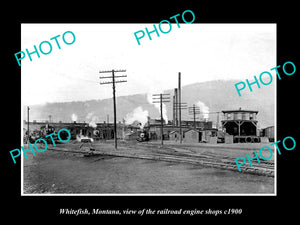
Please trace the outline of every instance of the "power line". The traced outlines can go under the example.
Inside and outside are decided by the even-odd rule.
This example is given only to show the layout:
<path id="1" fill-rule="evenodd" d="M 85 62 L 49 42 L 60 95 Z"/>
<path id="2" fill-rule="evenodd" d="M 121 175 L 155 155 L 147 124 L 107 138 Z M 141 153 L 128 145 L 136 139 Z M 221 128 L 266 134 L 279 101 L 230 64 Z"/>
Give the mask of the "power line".
<path id="1" fill-rule="evenodd" d="M 171 94 L 153 94 L 152 97 L 152 103 L 160 103 L 160 107 L 161 119 L 161 145 L 163 145 L 163 113 L 162 104 L 165 103 L 170 102 L 170 97 L 169 95 Z M 159 98 L 157 97 L 158 95 L 159 97 Z"/>
<path id="2" fill-rule="evenodd" d="M 27 107 L 27 124 L 28 122 L 27 126 L 28 138 L 28 145 L 30 141 L 29 128 L 29 111 L 30 109 L 28 105 Z"/>
<path id="3" fill-rule="evenodd" d="M 182 142 L 182 135 L 183 137 L 182 133 L 181 120 L 181 105 L 182 107 L 181 98 L 181 72 L 179 72 L 178 75 L 178 100 L 177 98 L 178 103 L 177 101 L 179 108 L 178 107 L 179 115 L 179 127 L 180 145 Z"/>
<path id="4" fill-rule="evenodd" d="M 116 116 L 116 105 L 115 88 L 115 84 L 118 83 L 127 82 L 126 80 L 116 81 L 115 78 L 126 77 L 127 77 L 127 75 L 115 76 L 115 73 L 118 72 L 126 72 L 126 70 L 113 70 L 109 71 L 99 71 L 99 73 L 112 73 L 112 76 L 108 76 L 98 77 L 101 79 L 109 79 L 111 78 L 113 80 L 106 82 L 100 82 L 100 85 L 107 84 L 112 84 L 113 94 L 113 100 L 114 118 L 114 139 L 115 149 L 117 149 L 117 133 Z"/>
<path id="5" fill-rule="evenodd" d="M 189 115 L 193 115 L 194 127 L 195 130 L 196 128 L 196 115 L 199 115 L 200 113 L 200 109 L 197 105 L 196 107 L 194 103 L 193 106 L 188 108 L 189 112 Z"/>

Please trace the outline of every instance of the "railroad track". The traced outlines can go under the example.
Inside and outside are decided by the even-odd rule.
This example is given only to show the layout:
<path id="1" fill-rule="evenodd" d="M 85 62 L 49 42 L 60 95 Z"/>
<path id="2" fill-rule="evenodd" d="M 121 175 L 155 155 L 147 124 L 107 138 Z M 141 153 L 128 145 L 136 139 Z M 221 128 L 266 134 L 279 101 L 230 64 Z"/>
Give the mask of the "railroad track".
<path id="1" fill-rule="evenodd" d="M 114 150 L 96 150 L 91 154 L 96 156 L 100 155 L 120 157 L 132 158 L 163 161 L 181 163 L 187 163 L 200 166 L 207 167 L 219 168 L 224 169 L 235 171 L 239 173 L 235 162 L 235 158 L 230 157 L 222 154 L 216 154 L 208 152 L 200 153 L 196 153 L 192 151 L 188 151 L 182 152 L 176 151 L 176 148 L 168 146 L 168 147 L 159 148 L 159 146 L 155 145 L 153 146 L 138 144 L 138 148 L 135 146 L 126 146 L 126 148 L 130 148 L 130 151 Z M 242 173 L 247 173 L 267 176 L 274 177 L 274 163 L 267 161 L 261 160 L 259 164 L 258 162 L 253 160 L 252 162 L 253 166 L 251 168 L 249 164 L 245 164 L 241 166 Z M 82 150 L 69 150 L 65 148 L 61 147 L 57 147 L 53 148 L 47 148 L 52 150 L 59 151 L 72 152 L 85 154 L 90 155 L 90 152 Z"/>
<path id="2" fill-rule="evenodd" d="M 170 153 L 166 151 L 162 152 L 155 152 L 156 155 L 160 155 L 161 159 L 171 159 L 175 161 L 184 162 L 206 166 L 231 170 L 238 172 L 238 170 L 235 162 L 235 158 L 221 154 L 217 154 L 210 152 L 196 153 L 189 149 L 191 152 L 176 152 L 176 148 L 168 146 L 165 150 L 174 150 Z M 252 161 L 253 166 L 251 168 L 249 164 L 241 165 L 242 172 L 245 173 L 257 174 L 262 175 L 274 177 L 274 164 L 272 161 L 268 161 L 260 160 L 260 164 L 255 160 Z M 138 147 L 143 147 L 142 145 Z M 148 147 L 150 146 L 145 146 Z"/>

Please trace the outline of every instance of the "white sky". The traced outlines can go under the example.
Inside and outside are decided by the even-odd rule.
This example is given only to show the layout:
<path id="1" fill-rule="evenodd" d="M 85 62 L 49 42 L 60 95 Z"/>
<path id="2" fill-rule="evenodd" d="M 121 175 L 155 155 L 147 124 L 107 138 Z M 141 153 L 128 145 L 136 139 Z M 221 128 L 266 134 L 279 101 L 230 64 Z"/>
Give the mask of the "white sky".
<path id="1" fill-rule="evenodd" d="M 243 81 L 247 78 L 252 79 L 254 75 L 258 75 L 263 71 L 267 71 L 276 66 L 276 24 L 181 24 L 179 29 L 175 22 L 170 33 L 166 34 L 161 33 L 159 38 L 154 32 L 150 41 L 146 34 L 140 41 L 142 45 L 138 45 L 133 33 L 146 27 L 150 30 L 154 24 L 21 24 L 21 50 L 25 52 L 26 47 L 30 52 L 34 51 L 33 45 L 38 46 L 43 41 L 51 41 L 53 49 L 49 55 L 40 54 L 40 59 L 36 54 L 32 55 L 33 61 L 29 60 L 28 56 L 21 62 L 22 88 L 22 99 L 23 105 L 29 105 L 50 102 L 79 101 L 83 100 L 112 98 L 112 85 L 100 85 L 99 76 L 109 75 L 111 74 L 99 74 L 99 70 L 126 69 L 127 73 L 118 73 L 118 75 L 127 74 L 127 83 L 117 84 L 117 96 L 141 93 L 157 92 L 177 87 L 177 80 L 178 72 L 182 73 L 182 85 L 218 79 L 237 79 Z M 76 37 L 76 41 L 71 45 L 66 45 L 59 36 L 58 39 L 61 47 L 60 51 L 54 41 L 49 39 L 55 36 L 60 35 L 67 31 L 72 31 Z M 46 50 L 46 45 L 42 47 Z"/>

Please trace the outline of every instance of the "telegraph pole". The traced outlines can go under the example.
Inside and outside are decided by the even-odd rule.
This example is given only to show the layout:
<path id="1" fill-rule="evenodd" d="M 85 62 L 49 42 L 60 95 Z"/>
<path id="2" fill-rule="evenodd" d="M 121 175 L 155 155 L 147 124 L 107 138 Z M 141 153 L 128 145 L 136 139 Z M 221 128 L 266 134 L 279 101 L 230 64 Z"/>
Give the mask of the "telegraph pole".
<path id="1" fill-rule="evenodd" d="M 29 136 L 29 111 L 30 109 L 28 105 L 27 108 L 27 125 L 28 139 L 28 145 L 29 143 L 29 139 L 30 141 Z"/>
<path id="2" fill-rule="evenodd" d="M 161 145 L 163 145 L 163 109 L 162 104 L 168 102 L 170 102 L 170 98 L 169 94 L 153 94 L 152 96 L 153 98 L 153 102 L 151 103 L 160 103 L 160 112 L 161 116 L 160 114 L 161 120 Z M 159 99 L 158 97 L 159 95 Z M 160 101 L 157 101 L 158 100 Z"/>
<path id="3" fill-rule="evenodd" d="M 160 104 L 161 118 L 161 145 L 163 145 L 163 112 L 162 109 L 163 111 L 162 106 L 162 94 L 160 94 Z"/>
<path id="4" fill-rule="evenodd" d="M 193 113 L 194 125 L 194 129 L 196 129 L 196 118 L 195 105 L 193 105 Z"/>
<path id="5" fill-rule="evenodd" d="M 113 94 L 113 101 L 114 119 L 114 139 L 115 149 L 117 149 L 117 131 L 116 114 L 116 105 L 115 88 L 115 83 L 117 83 L 128 82 L 124 80 L 116 81 L 115 82 L 115 78 L 126 77 L 127 77 L 127 75 L 115 76 L 115 73 L 118 72 L 126 72 L 126 70 L 113 70 L 109 71 L 99 71 L 99 73 L 112 73 L 112 76 L 100 77 L 98 78 L 102 79 L 111 78 L 112 80 L 108 82 L 100 82 L 100 85 L 105 84 L 112 84 Z"/>
<path id="6" fill-rule="evenodd" d="M 122 121 L 123 123 L 122 135 L 122 139 L 125 140 L 125 120 L 124 117 Z"/>
<path id="7" fill-rule="evenodd" d="M 219 113 L 221 112 L 217 112 L 217 120 L 216 127 L 218 131 L 219 129 Z"/>
<path id="8" fill-rule="evenodd" d="M 178 126 L 178 107 L 177 109 L 178 103 L 178 97 L 177 88 L 174 88 L 175 103 L 175 126 Z"/>
<path id="9" fill-rule="evenodd" d="M 193 115 L 194 127 L 195 130 L 196 128 L 196 115 L 199 115 L 200 113 L 200 108 L 196 106 L 195 105 L 194 103 L 193 106 L 188 108 L 189 110 L 189 114 L 192 115 Z"/>
<path id="10" fill-rule="evenodd" d="M 179 105 L 179 103 L 176 103 L 176 111 L 179 112 L 180 112 L 180 119 L 181 120 L 177 121 L 177 126 L 175 127 L 179 127 L 179 131 L 180 137 L 182 134 L 182 127 L 181 116 L 181 112 L 182 110 L 186 110 L 187 108 L 187 103 L 182 103 L 182 101 Z M 182 142 L 182 137 L 181 136 L 180 142 L 181 144 Z"/>
<path id="11" fill-rule="evenodd" d="M 182 142 L 182 135 L 181 120 L 181 74 L 179 71 L 178 78 L 178 98 L 179 114 L 179 127 L 180 141 L 180 145 Z"/>

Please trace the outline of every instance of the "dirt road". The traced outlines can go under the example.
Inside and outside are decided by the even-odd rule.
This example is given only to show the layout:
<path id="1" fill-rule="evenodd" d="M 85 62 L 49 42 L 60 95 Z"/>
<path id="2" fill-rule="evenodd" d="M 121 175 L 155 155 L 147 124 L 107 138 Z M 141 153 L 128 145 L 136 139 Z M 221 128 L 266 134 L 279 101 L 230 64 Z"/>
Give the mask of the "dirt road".
<path id="1" fill-rule="evenodd" d="M 24 159 L 24 194 L 53 193 L 58 194 L 62 193 L 83 194 L 147 194 L 187 194 L 191 193 L 200 194 L 223 193 L 247 193 L 251 194 L 256 193 L 274 193 L 274 178 L 270 177 L 247 174 L 215 168 L 211 168 L 183 163 L 174 163 L 159 161 L 116 157 L 104 156 L 83 157 L 83 154 L 47 150 L 34 156 L 30 155 L 28 159 Z"/>

